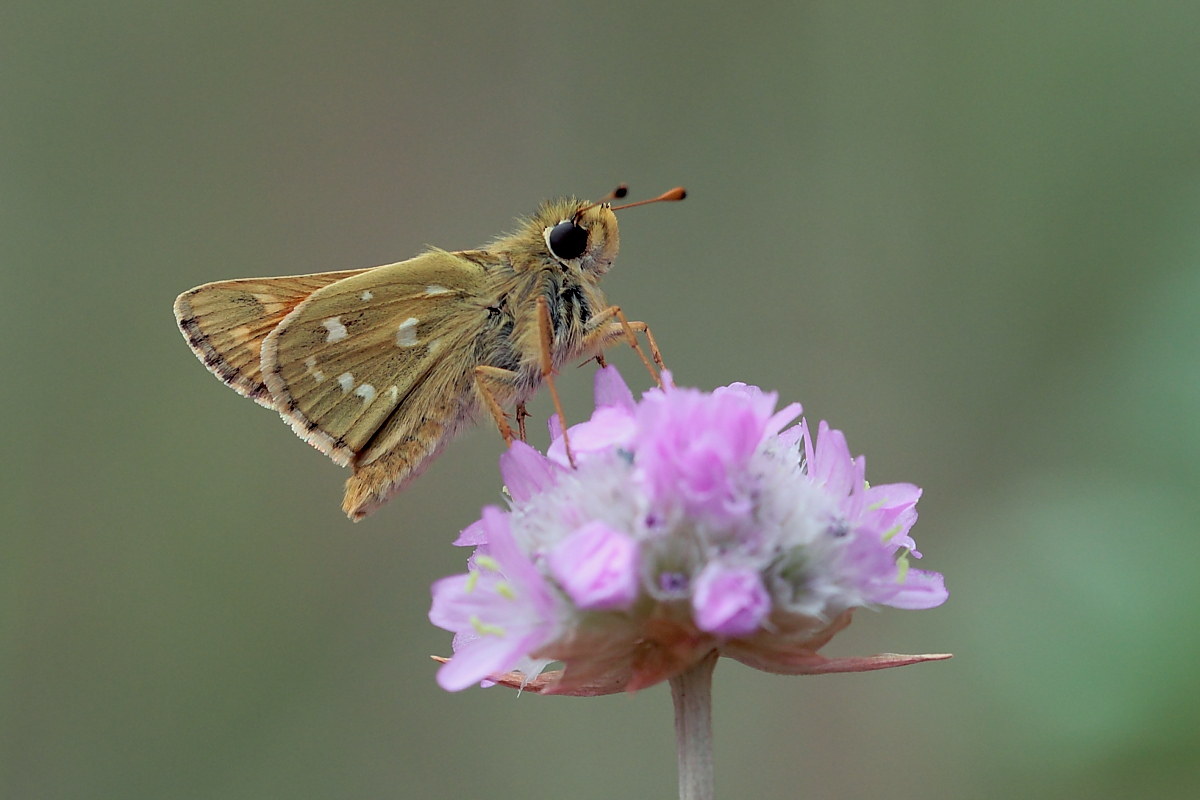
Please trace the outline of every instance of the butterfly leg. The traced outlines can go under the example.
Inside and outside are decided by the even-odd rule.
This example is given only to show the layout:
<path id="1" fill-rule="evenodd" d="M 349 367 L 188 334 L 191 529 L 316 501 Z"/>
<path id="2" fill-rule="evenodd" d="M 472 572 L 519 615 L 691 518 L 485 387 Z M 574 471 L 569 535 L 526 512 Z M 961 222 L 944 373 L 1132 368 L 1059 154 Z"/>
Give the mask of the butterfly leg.
<path id="1" fill-rule="evenodd" d="M 553 330 L 546 298 L 539 295 L 537 302 L 538 323 L 540 336 L 540 357 L 541 377 L 547 383 L 557 415 L 566 454 L 572 469 L 576 466 L 568 437 L 566 420 L 553 378 L 553 363 L 552 356 Z"/>
<path id="2" fill-rule="evenodd" d="M 585 340 L 598 341 L 601 350 L 614 340 L 622 338 L 635 350 L 655 381 L 661 386 L 661 380 L 651 363 L 651 358 L 660 371 L 665 368 L 658 346 L 648 326 L 643 322 L 638 321 L 630 322 L 625 316 L 619 306 L 610 306 L 593 316 L 589 322 Z M 651 355 L 649 359 L 639 343 L 635 331 L 646 335 Z"/>
<path id="3" fill-rule="evenodd" d="M 516 416 L 519 432 L 519 437 L 522 442 L 527 441 L 526 436 L 526 428 L 525 421 L 530 415 L 527 411 L 526 407 L 524 403 L 518 403 L 516 407 Z"/>
<path id="4" fill-rule="evenodd" d="M 476 386 L 498 429 L 505 441 L 506 445 L 511 445 L 514 439 L 514 435 L 503 410 L 493 391 L 488 388 L 488 383 L 497 384 L 503 387 L 511 387 L 517 374 L 509 370 L 487 365 L 479 365 L 475 369 Z M 523 404 L 518 407 L 518 423 L 521 434 L 521 439 L 524 440 L 524 420 L 521 415 Z"/>
<path id="5" fill-rule="evenodd" d="M 665 370 L 666 368 L 662 358 L 661 353 L 650 329 L 646 323 L 639 321 L 629 321 L 624 319 L 622 314 L 621 316 L 622 332 L 627 325 L 631 330 L 643 333 L 646 337 L 652 359 L 660 370 Z"/>

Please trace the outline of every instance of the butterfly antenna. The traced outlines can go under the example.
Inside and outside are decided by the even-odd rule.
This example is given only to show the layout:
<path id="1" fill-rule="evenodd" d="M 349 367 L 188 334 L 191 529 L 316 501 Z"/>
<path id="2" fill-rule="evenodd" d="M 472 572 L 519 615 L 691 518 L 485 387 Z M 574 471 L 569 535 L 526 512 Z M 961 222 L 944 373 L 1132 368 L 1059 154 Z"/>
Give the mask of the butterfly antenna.
<path id="1" fill-rule="evenodd" d="M 628 186 L 623 183 L 617 186 L 609 195 L 599 201 L 600 202 L 606 202 L 615 199 L 621 199 L 628 195 Z"/>
<path id="2" fill-rule="evenodd" d="M 575 213 L 574 218 L 577 221 L 584 212 L 594 207 L 598 206 L 615 199 L 621 199 L 628 195 L 628 189 L 627 185 L 622 183 L 606 196 L 580 209 Z"/>
<path id="3" fill-rule="evenodd" d="M 687 195 L 686 190 L 682 187 L 675 187 L 654 198 L 614 207 L 611 210 L 615 211 L 658 202 L 671 202 L 684 200 Z"/>

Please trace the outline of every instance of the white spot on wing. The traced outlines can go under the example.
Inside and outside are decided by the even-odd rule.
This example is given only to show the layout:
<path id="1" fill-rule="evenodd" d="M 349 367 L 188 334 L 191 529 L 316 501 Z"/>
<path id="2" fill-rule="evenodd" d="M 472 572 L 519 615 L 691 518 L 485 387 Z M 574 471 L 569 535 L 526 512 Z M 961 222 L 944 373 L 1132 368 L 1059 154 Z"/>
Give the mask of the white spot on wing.
<path id="1" fill-rule="evenodd" d="M 353 386 L 353 377 L 351 373 L 347 372 L 340 375 L 337 380 L 343 391 L 344 392 L 348 392 Z"/>
<path id="2" fill-rule="evenodd" d="M 397 386 L 393 385 L 388 388 L 386 394 L 389 402 L 394 403 L 398 398 L 399 392 Z"/>
<path id="3" fill-rule="evenodd" d="M 314 370 L 312 374 L 315 381 L 319 383 L 324 381 L 325 377 L 322 371 L 318 370 Z"/>
<path id="4" fill-rule="evenodd" d="M 447 287 L 435 284 L 433 284 L 426 287 L 425 293 L 428 295 L 438 295 L 448 293 L 451 291 Z"/>
<path id="5" fill-rule="evenodd" d="M 373 296 L 372 292 L 368 290 L 364 290 L 360 295 L 360 299 L 365 302 L 371 300 Z"/>
<path id="6" fill-rule="evenodd" d="M 363 383 L 355 390 L 355 394 L 363 399 L 365 403 L 370 403 L 374 398 L 376 394 L 375 388 L 370 383 Z"/>
<path id="7" fill-rule="evenodd" d="M 335 316 L 325 320 L 320 324 L 328 330 L 328 334 L 326 340 L 327 343 L 333 343 L 346 338 L 348 334 L 345 326 L 341 323 L 340 318 Z"/>
<path id="8" fill-rule="evenodd" d="M 432 355 L 439 349 L 440 345 L 440 338 L 438 339 L 434 339 L 430 341 L 427 347 L 428 354 Z"/>
<path id="9" fill-rule="evenodd" d="M 396 345 L 399 347 L 412 347 L 418 344 L 416 329 L 419 320 L 413 316 L 400 323 L 396 335 Z"/>

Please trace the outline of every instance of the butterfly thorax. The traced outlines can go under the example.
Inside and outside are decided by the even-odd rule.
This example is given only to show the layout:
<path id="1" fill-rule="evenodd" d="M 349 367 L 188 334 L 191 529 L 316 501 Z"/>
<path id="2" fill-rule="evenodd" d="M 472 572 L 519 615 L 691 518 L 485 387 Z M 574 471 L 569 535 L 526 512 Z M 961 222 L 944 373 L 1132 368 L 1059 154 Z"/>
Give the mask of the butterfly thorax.
<path id="1" fill-rule="evenodd" d="M 541 383 L 540 355 L 543 347 L 536 310 L 537 298 L 545 298 L 551 322 L 551 359 L 555 369 L 597 355 L 598 339 L 591 335 L 593 318 L 610 305 L 599 287 L 600 278 L 609 269 L 619 247 L 615 214 L 605 205 L 592 206 L 574 198 L 547 203 L 513 235 L 500 239 L 478 254 L 479 261 L 487 265 L 490 281 L 483 303 L 489 316 L 477 339 L 477 363 L 517 372 L 514 401 L 523 402 Z M 554 250 L 548 234 L 557 226 L 569 221 L 585 233 L 586 239 L 576 257 L 566 258 Z"/>
<path id="2" fill-rule="evenodd" d="M 511 402 L 523 402 L 540 386 L 542 341 L 536 310 L 538 296 L 545 298 L 551 322 L 551 359 L 555 370 L 597 354 L 591 351 L 595 337 L 588 338 L 593 317 L 609 305 L 595 278 L 562 270 L 556 265 L 548 265 L 540 270 L 517 273 L 501 268 L 483 302 L 487 317 L 476 339 L 476 363 L 518 373 Z"/>

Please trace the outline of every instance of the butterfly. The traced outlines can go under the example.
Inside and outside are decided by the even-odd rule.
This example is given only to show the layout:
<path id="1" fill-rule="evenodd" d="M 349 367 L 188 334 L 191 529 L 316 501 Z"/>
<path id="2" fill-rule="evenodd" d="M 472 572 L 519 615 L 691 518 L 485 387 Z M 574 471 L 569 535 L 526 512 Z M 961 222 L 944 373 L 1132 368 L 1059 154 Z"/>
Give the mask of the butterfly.
<path id="1" fill-rule="evenodd" d="M 623 185 L 598 203 L 568 198 L 546 202 L 514 232 L 478 249 L 452 252 L 434 248 L 406 261 L 371 268 L 285 277 L 237 279 L 206 284 L 182 293 L 173 304 L 177 323 L 192 350 L 211 372 L 239 393 L 280 414 L 296 434 L 337 463 L 354 469 L 346 484 L 343 509 L 356 522 L 378 508 L 427 468 L 454 436 L 489 412 L 507 443 L 515 438 L 503 409 L 515 405 L 520 438 L 524 439 L 525 403 L 545 381 L 549 386 L 560 421 L 564 418 L 552 377 L 564 364 L 596 358 L 602 364 L 605 347 L 626 339 L 655 374 L 635 334 L 645 334 L 654 361 L 663 368 L 657 346 L 645 323 L 628 321 L 618 306 L 610 305 L 598 285 L 618 254 L 619 240 L 615 210 L 656 202 L 682 200 L 687 192 L 678 187 L 652 199 L 615 207 L 610 202 L 627 194 Z"/>

